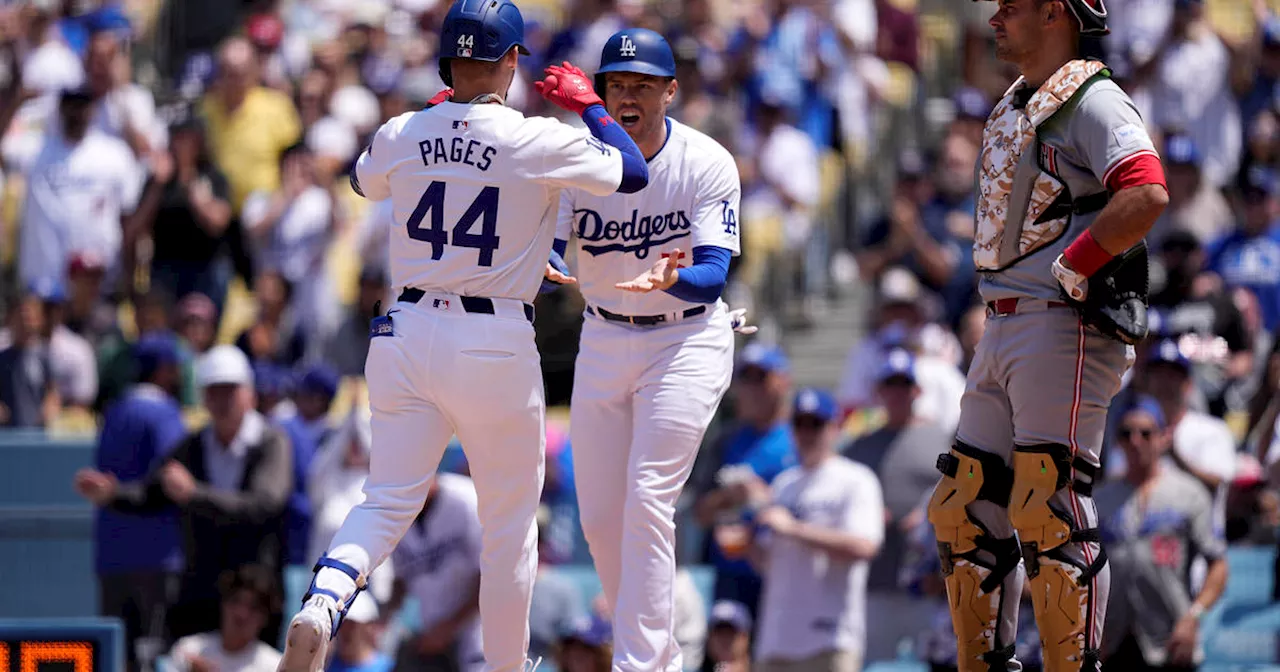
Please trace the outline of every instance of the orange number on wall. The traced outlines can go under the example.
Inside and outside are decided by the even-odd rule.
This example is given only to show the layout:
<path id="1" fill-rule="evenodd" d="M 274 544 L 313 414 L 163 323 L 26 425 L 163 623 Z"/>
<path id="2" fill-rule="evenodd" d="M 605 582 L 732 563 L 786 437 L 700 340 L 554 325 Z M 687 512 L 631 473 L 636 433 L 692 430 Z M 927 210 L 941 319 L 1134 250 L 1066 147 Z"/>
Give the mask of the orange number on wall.
<path id="1" fill-rule="evenodd" d="M 0 643 L 0 672 L 9 672 L 10 666 L 9 648 L 7 644 Z"/>
<path id="2" fill-rule="evenodd" d="M 40 663 L 51 662 L 72 662 L 75 672 L 93 672 L 92 653 L 92 648 L 90 644 L 81 642 L 22 642 L 20 646 L 21 666 L 21 672 L 38 672 Z"/>

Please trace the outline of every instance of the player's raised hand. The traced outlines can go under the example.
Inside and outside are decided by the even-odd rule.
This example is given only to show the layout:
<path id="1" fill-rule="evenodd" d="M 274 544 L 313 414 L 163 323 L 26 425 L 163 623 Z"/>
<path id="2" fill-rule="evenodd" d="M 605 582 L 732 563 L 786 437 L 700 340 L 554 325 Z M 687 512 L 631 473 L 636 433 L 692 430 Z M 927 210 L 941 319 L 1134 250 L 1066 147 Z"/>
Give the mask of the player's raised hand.
<path id="1" fill-rule="evenodd" d="M 662 257 L 647 271 L 631 281 L 616 283 L 614 288 L 637 293 L 645 293 L 657 290 L 666 290 L 675 284 L 678 279 L 678 261 L 683 255 L 679 249 L 675 249 L 668 255 Z"/>
<path id="2" fill-rule="evenodd" d="M 748 335 L 758 332 L 758 327 L 747 324 L 746 309 L 731 310 L 728 315 L 730 319 L 732 329 L 737 333 Z"/>
<path id="3" fill-rule="evenodd" d="M 545 79 L 534 83 L 534 87 L 544 98 L 563 109 L 579 114 L 593 105 L 604 103 L 594 91 L 590 79 L 579 69 L 565 61 L 562 66 L 552 65 L 545 69 Z"/>

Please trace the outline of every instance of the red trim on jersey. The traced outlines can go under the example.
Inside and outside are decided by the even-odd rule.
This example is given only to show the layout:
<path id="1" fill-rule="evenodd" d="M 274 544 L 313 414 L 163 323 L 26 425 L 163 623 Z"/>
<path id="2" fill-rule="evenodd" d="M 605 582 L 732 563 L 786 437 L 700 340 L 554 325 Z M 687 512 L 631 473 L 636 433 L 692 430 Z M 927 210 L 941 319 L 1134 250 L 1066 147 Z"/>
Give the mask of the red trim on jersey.
<path id="1" fill-rule="evenodd" d="M 1123 158 L 1113 164 L 1107 171 L 1102 180 L 1107 189 L 1113 193 L 1126 188 L 1150 184 L 1159 184 L 1167 189 L 1163 166 L 1158 155 L 1152 150 L 1143 149 Z"/>

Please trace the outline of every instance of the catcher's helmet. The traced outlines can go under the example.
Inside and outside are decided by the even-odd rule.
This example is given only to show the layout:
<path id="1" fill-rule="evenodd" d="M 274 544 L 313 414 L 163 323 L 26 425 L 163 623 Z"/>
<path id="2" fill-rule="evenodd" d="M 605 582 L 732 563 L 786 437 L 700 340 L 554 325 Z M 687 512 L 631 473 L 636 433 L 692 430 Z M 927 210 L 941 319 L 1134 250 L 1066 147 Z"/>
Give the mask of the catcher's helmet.
<path id="1" fill-rule="evenodd" d="M 1078 22 L 1081 35 L 1106 35 L 1110 33 L 1106 23 L 1108 13 L 1103 0 L 1063 0 Z"/>
<path id="2" fill-rule="evenodd" d="M 439 73 L 442 81 L 448 86 L 453 86 L 448 61 L 453 58 L 493 62 L 500 60 L 513 46 L 526 56 L 530 53 L 524 45 L 524 20 L 519 10 L 511 0 L 455 0 L 443 21 L 439 49 Z"/>
<path id="3" fill-rule="evenodd" d="M 604 90 L 604 74 L 610 72 L 629 72 L 662 77 L 676 77 L 675 59 L 671 47 L 663 36 L 652 30 L 637 28 L 619 31 L 610 37 L 602 51 L 600 65 L 595 76 L 595 85 L 597 92 L 602 94 Z"/>

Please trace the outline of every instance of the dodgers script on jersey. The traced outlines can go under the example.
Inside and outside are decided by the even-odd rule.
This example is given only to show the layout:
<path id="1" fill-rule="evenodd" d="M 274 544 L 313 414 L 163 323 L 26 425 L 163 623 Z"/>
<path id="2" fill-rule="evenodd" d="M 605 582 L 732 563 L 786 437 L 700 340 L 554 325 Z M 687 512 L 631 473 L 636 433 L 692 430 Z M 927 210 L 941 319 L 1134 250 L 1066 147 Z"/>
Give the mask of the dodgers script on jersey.
<path id="1" fill-rule="evenodd" d="M 556 238 L 568 240 L 571 234 L 578 239 L 577 276 L 583 296 L 593 305 L 615 313 L 633 315 L 673 313 L 696 305 L 663 292 L 633 293 L 616 290 L 615 283 L 630 280 L 648 270 L 658 257 L 679 248 L 684 256 L 682 266 L 690 265 L 693 247 L 710 245 L 729 249 L 736 257 L 740 251 L 740 236 L 737 218 L 740 201 L 740 180 L 732 155 L 708 136 L 668 118 L 668 140 L 661 150 L 649 162 L 649 185 L 635 194 L 592 194 L 579 189 L 566 189 L 561 196 Z"/>
<path id="2" fill-rule="evenodd" d="M 621 153 L 585 132 L 549 118 L 523 116 L 519 111 L 500 105 L 465 105 L 447 101 L 429 109 L 402 114 L 380 127 L 370 147 L 358 158 L 352 186 L 372 200 L 392 199 L 394 222 L 390 247 L 390 277 L 393 288 L 410 287 L 458 295 L 533 301 L 542 280 L 553 239 L 555 214 L 561 189 L 571 187 L 602 196 L 613 193 L 623 179 Z"/>

